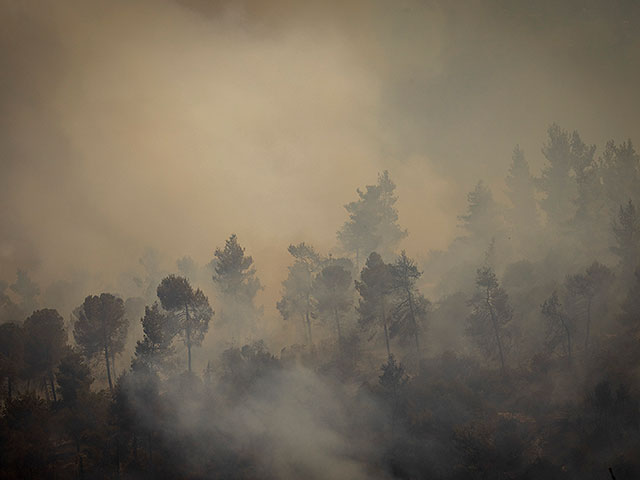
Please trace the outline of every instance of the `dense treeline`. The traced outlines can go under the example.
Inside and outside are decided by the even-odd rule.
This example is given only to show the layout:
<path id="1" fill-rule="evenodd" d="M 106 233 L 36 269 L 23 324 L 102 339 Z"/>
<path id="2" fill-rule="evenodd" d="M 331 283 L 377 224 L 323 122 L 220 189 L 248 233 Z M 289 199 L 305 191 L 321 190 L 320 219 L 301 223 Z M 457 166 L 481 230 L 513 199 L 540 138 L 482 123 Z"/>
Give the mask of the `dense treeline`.
<path id="1" fill-rule="evenodd" d="M 468 193 L 468 210 L 459 217 L 464 234 L 454 240 L 446 251 L 430 252 L 420 264 L 398 248 L 408 232 L 400 226 L 394 184 L 386 170 L 345 207 L 349 217 L 337 233 L 338 249 L 325 254 L 306 242 L 289 246 L 290 262 L 277 307 L 280 317 L 265 340 L 267 319 L 255 299 L 262 287 L 252 260 L 234 234 L 214 251 L 212 263 L 202 268 L 187 256 L 176 262 L 177 272 L 162 274 L 151 250 L 140 259 L 147 276 L 135 279 L 139 295 L 94 294 L 70 308 L 68 321 L 55 309 L 42 307 L 40 289 L 22 269 L 12 285 L 0 284 L 0 376 L 2 380 L 2 414 L 0 421 L 0 478 L 496 478 L 606 478 L 610 467 L 618 479 L 640 478 L 640 214 L 640 159 L 630 140 L 619 145 L 609 141 L 601 152 L 554 124 L 542 149 L 545 164 L 539 177 L 532 176 L 524 152 L 516 146 L 505 182 L 508 205 L 501 205 L 482 181 Z M 216 336 L 222 349 L 206 342 Z"/>

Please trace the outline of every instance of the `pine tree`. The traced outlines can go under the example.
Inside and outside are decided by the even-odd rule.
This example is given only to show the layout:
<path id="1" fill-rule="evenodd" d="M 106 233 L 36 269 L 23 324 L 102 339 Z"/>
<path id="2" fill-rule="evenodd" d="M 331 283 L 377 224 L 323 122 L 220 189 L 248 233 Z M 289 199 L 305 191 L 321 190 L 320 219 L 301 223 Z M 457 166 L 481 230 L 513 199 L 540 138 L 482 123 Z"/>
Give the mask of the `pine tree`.
<path id="1" fill-rule="evenodd" d="M 7 384 L 7 396 L 8 400 L 12 400 L 13 388 L 17 379 L 23 372 L 24 368 L 24 332 L 21 326 L 15 323 L 5 323 L 0 325 L 0 378 L 6 378 Z"/>
<path id="2" fill-rule="evenodd" d="M 627 278 L 637 265 L 640 259 L 640 220 L 635 206 L 630 199 L 627 204 L 619 207 L 617 218 L 613 220 L 612 225 L 613 233 L 617 244 L 611 247 L 612 252 L 619 257 L 621 266 L 623 271 L 623 277 Z"/>
<path id="3" fill-rule="evenodd" d="M 380 252 L 383 257 L 392 255 L 398 243 L 407 236 L 407 231 L 402 229 L 398 224 L 398 214 L 395 205 L 397 198 L 394 194 L 396 186 L 389 177 L 388 170 L 378 176 L 378 183 L 374 185 L 367 185 L 365 191 L 357 190 L 359 199 L 344 206 L 350 216 L 336 235 L 343 249 L 355 257 L 356 270 L 360 269 L 360 259 L 365 258 L 373 251 Z"/>
<path id="4" fill-rule="evenodd" d="M 613 280 L 613 275 L 610 269 L 596 261 L 588 267 L 584 273 L 568 276 L 565 282 L 565 286 L 569 295 L 573 297 L 578 302 L 585 303 L 582 309 L 585 323 L 585 341 L 584 345 L 585 351 L 588 351 L 590 337 L 593 305 L 594 301 Z"/>
<path id="5" fill-rule="evenodd" d="M 55 309 L 42 309 L 33 312 L 24 322 L 24 356 L 28 377 L 33 378 L 41 378 L 50 388 L 55 403 L 57 399 L 55 385 L 55 370 L 64 352 L 67 340 L 67 333 L 64 327 L 64 320 Z M 48 397 L 48 391 L 45 387 L 46 392 Z"/>
<path id="6" fill-rule="evenodd" d="M 356 280 L 355 287 L 360 295 L 359 304 L 357 308 L 359 315 L 359 323 L 362 328 L 375 331 L 382 327 L 388 357 L 391 358 L 390 342 L 388 325 L 391 309 L 389 297 L 393 290 L 393 274 L 391 265 L 385 263 L 378 253 L 372 252 L 367 259 L 366 263 L 360 274 L 360 281 Z"/>
<path id="7" fill-rule="evenodd" d="M 471 192 L 468 193 L 467 198 L 468 204 L 467 209 L 467 213 L 457 218 L 463 222 L 461 227 L 465 229 L 472 238 L 480 243 L 486 243 L 488 240 L 497 236 L 501 229 L 501 221 L 498 206 L 494 200 L 491 190 L 480 180 Z"/>
<path id="8" fill-rule="evenodd" d="M 317 304 L 313 296 L 313 278 L 325 261 L 312 247 L 303 243 L 296 245 L 290 245 L 288 251 L 295 259 L 293 265 L 288 267 L 288 276 L 283 282 L 283 295 L 276 305 L 283 318 L 287 320 L 299 316 L 301 320 L 306 343 L 312 346 L 313 342 L 311 323 L 311 319 L 316 316 Z"/>
<path id="9" fill-rule="evenodd" d="M 214 268 L 213 282 L 221 296 L 221 299 L 225 309 L 221 316 L 221 323 L 233 322 L 235 336 L 255 329 L 260 312 L 254 304 L 256 293 L 262 289 L 261 283 L 256 275 L 256 270 L 253 265 L 253 258 L 245 254 L 245 249 L 239 245 L 236 234 L 232 234 L 226 242 L 223 249 L 217 248 L 214 253 L 215 258 L 212 264 Z"/>
<path id="10" fill-rule="evenodd" d="M 175 316 L 162 311 L 156 301 L 151 307 L 146 306 L 144 317 L 141 319 L 144 335 L 142 340 L 137 341 L 135 352 L 135 357 L 132 363 L 134 370 L 141 368 L 152 370 L 157 372 L 166 366 L 169 359 L 173 353 L 172 343 L 178 332 L 178 324 Z"/>
<path id="11" fill-rule="evenodd" d="M 547 222 L 555 226 L 565 225 L 575 214 L 574 201 L 576 197 L 576 185 L 572 173 L 571 139 L 568 133 L 554 123 L 548 130 L 549 139 L 542 149 L 542 153 L 547 161 L 540 178 L 536 180 L 537 186 L 544 196 L 540 203 L 542 208 L 547 213 Z"/>
<path id="12" fill-rule="evenodd" d="M 163 279 L 157 288 L 157 294 L 164 309 L 174 314 L 176 318 L 177 330 L 182 336 L 188 352 L 188 372 L 191 373 L 191 352 L 192 346 L 200 346 L 209 328 L 209 322 L 214 313 L 210 306 L 207 298 L 199 288 L 195 292 L 186 278 L 173 275 L 169 275 Z"/>
<path id="13" fill-rule="evenodd" d="M 498 358 L 503 376 L 506 372 L 506 342 L 510 335 L 509 329 L 512 316 L 512 311 L 506 291 L 500 286 L 496 276 L 491 267 L 486 266 L 477 270 L 476 283 L 476 293 L 469 302 L 472 311 L 467 320 L 467 334 L 472 337 L 484 352 L 488 358 Z"/>
<path id="14" fill-rule="evenodd" d="M 394 296 L 391 314 L 390 338 L 399 337 L 403 340 L 413 339 L 419 365 L 421 358 L 420 334 L 424 327 L 430 306 L 430 302 L 420 293 L 416 286 L 416 282 L 423 275 L 418 269 L 414 261 L 407 256 L 404 250 L 391 266 L 392 291 Z"/>
<path id="15" fill-rule="evenodd" d="M 511 224 L 521 236 L 525 236 L 537 227 L 538 218 L 533 179 L 530 173 L 529 165 L 525 158 L 524 153 L 518 145 L 513 150 L 512 160 L 506 180 L 507 190 L 507 195 L 511 203 L 511 207 L 507 214 L 508 219 Z"/>
<path id="16" fill-rule="evenodd" d="M 93 358 L 99 355 L 104 355 L 108 382 L 110 390 L 113 391 L 112 373 L 115 356 L 123 350 L 128 329 L 129 322 L 125 315 L 124 303 L 122 299 L 108 293 L 104 293 L 99 296 L 87 296 L 81 306 L 74 312 L 76 317 L 73 334 L 76 341 L 87 358 Z"/>
<path id="17" fill-rule="evenodd" d="M 575 322 L 573 318 L 569 316 L 559 298 L 558 292 L 554 291 L 550 297 L 544 301 L 541 307 L 541 312 L 547 319 L 547 326 L 546 339 L 548 348 L 552 350 L 556 348 L 559 344 L 563 345 L 567 354 L 569 365 L 572 361 L 573 341 L 575 330 Z"/>
<path id="18" fill-rule="evenodd" d="M 334 261 L 322 269 L 315 278 L 314 283 L 314 295 L 317 300 L 319 314 L 323 316 L 327 319 L 331 318 L 335 325 L 338 343 L 339 348 L 342 350 L 343 340 L 342 328 L 343 330 L 342 320 L 343 316 L 350 310 L 353 300 L 353 283 L 350 272 L 352 268 L 346 268 L 338 262 Z"/>

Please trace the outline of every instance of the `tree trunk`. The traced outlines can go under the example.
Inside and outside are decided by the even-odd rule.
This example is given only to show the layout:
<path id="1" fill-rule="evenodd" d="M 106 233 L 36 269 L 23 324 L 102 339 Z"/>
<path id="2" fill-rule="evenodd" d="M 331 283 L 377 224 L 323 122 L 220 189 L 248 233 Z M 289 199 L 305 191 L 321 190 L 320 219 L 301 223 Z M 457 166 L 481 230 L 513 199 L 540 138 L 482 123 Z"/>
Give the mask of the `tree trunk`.
<path id="1" fill-rule="evenodd" d="M 568 363 L 571 364 L 572 362 L 572 354 L 571 335 L 568 327 L 564 321 L 562 321 L 563 325 L 564 326 L 567 338 L 568 358 Z"/>
<path id="2" fill-rule="evenodd" d="M 312 335 L 312 331 L 311 326 L 309 309 L 307 309 L 305 316 L 306 317 L 306 321 L 308 332 L 309 344 L 312 345 L 313 345 Z"/>
<path id="3" fill-rule="evenodd" d="M 589 344 L 590 328 L 591 318 L 591 311 L 592 297 L 588 297 L 587 310 L 587 322 L 586 326 L 585 345 L 585 353 L 587 353 L 588 352 Z"/>
<path id="4" fill-rule="evenodd" d="M 337 308 L 334 308 L 334 313 L 337 330 L 338 336 L 338 342 L 340 350 L 342 350 L 342 339 L 340 323 Z"/>
<path id="5" fill-rule="evenodd" d="M 8 390 L 8 399 L 11 400 L 12 398 L 12 379 L 10 375 L 7 377 L 7 381 L 8 385 L 7 384 Z"/>
<path id="6" fill-rule="evenodd" d="M 191 334 L 189 313 L 188 304 L 185 304 L 186 322 L 186 341 L 188 352 L 188 372 L 191 373 Z"/>
<path id="7" fill-rule="evenodd" d="M 111 365 L 113 377 L 117 380 L 117 374 L 115 360 L 115 354 L 112 348 L 111 353 Z"/>
<path id="8" fill-rule="evenodd" d="M 495 313 L 491 304 L 489 291 L 487 288 L 487 293 L 486 302 L 489 309 L 493 328 L 498 348 L 501 365 L 501 369 L 503 376 L 506 374 L 505 364 L 503 351 L 501 341 L 497 324 L 497 320 L 495 316 Z"/>
<path id="9" fill-rule="evenodd" d="M 42 380 L 42 385 L 44 388 L 45 397 L 48 404 L 50 402 L 49 389 L 49 385 L 48 385 L 46 377 L 43 377 Z"/>
<path id="10" fill-rule="evenodd" d="M 416 351 L 417 355 L 418 364 L 419 368 L 421 364 L 421 357 L 420 346 L 418 336 L 418 327 L 417 322 L 415 317 L 415 313 L 411 291 L 407 288 L 407 293 L 410 311 L 412 321 L 414 329 L 414 335 Z"/>
<path id="11" fill-rule="evenodd" d="M 301 317 L 303 329 L 304 341 L 306 345 L 309 345 L 309 338 L 308 334 L 306 321 L 305 316 L 304 314 L 301 314 Z"/>
<path id="12" fill-rule="evenodd" d="M 384 297 L 384 295 L 382 295 L 381 300 L 382 322 L 383 322 L 385 339 L 386 347 L 389 361 L 391 359 L 390 344 L 388 329 L 386 317 Z"/>
<path id="13" fill-rule="evenodd" d="M 53 372 L 51 371 L 49 375 L 50 385 L 52 392 L 53 399 L 54 403 L 57 403 L 57 398 L 55 389 L 54 376 Z"/>
<path id="14" fill-rule="evenodd" d="M 188 372 L 191 373 L 191 345 L 190 334 L 188 330 L 187 336 L 187 340 L 188 358 Z"/>
<path id="15" fill-rule="evenodd" d="M 107 345 L 105 342 L 104 351 L 106 365 L 107 375 L 109 387 L 111 392 L 113 392 L 113 387 L 112 383 L 110 365 L 109 354 L 109 350 Z"/>

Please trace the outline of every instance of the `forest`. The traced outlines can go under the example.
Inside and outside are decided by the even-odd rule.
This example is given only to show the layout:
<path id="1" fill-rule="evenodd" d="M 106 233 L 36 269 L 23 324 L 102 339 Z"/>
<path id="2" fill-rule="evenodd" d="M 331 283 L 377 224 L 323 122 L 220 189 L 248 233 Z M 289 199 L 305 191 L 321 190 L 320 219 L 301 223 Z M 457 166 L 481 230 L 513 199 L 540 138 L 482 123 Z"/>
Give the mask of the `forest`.
<path id="1" fill-rule="evenodd" d="M 265 332 L 264 308 L 256 304 L 256 296 L 263 287 L 253 260 L 234 233 L 216 248 L 208 265 L 199 265 L 189 257 L 177 259 L 173 273 L 160 270 L 152 250 L 140 257 L 147 276 L 135 279 L 140 294 L 126 297 L 116 292 L 92 292 L 68 312 L 53 309 L 27 271 L 18 270 L 14 282 L 2 285 L 0 356 L 2 395 L 0 474 L 3 478 L 484 478 L 499 479 L 606 478 L 609 472 L 622 480 L 640 476 L 640 356 L 640 168 L 640 158 L 630 140 L 598 149 L 553 123 L 541 148 L 545 163 L 538 177 L 532 174 L 523 150 L 516 146 L 505 179 L 508 204 L 495 201 L 490 188 L 481 181 L 467 194 L 467 208 L 457 216 L 463 232 L 445 250 L 433 251 L 419 263 L 397 245 L 410 233 L 401 226 L 395 185 L 388 170 L 378 174 L 377 182 L 357 190 L 336 233 L 336 254 L 316 250 L 312 240 L 290 245 L 287 272 L 276 307 L 280 318 L 267 328 L 278 332 L 281 348 Z"/>
<path id="2" fill-rule="evenodd" d="M 111 0 L 0 0 L 0 479 L 99 480 L 103 479 L 358 480 L 628 480 L 640 478 L 640 149 L 640 2 L 633 0 Z"/>

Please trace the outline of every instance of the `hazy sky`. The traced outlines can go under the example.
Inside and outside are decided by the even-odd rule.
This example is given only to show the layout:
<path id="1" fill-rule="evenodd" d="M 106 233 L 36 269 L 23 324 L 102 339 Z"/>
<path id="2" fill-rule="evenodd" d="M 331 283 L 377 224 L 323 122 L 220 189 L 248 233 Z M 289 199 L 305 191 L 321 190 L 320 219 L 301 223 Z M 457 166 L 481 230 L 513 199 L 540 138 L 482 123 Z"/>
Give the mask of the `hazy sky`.
<path id="1" fill-rule="evenodd" d="M 601 145 L 608 139 L 638 139 L 640 102 L 640 8 L 632 1 L 344 1 L 338 2 L 162 0 L 97 2 L 74 0 L 26 1 L 0 0 L 0 122 L 0 216 L 0 263 L 3 278 L 11 280 L 17 266 L 27 267 L 41 282 L 62 277 L 79 268 L 111 275 L 134 266 L 145 246 L 153 246 L 170 260 L 187 254 L 204 264 L 234 231 L 254 257 L 268 297 L 276 295 L 285 272 L 287 244 L 304 240 L 327 250 L 335 245 L 335 232 L 347 216 L 342 206 L 356 197 L 355 189 L 376 182 L 377 172 L 387 168 L 398 186 L 400 221 L 411 232 L 404 245 L 412 255 L 424 255 L 432 248 L 442 248 L 456 233 L 456 215 L 464 209 L 466 192 L 481 178 L 493 185 L 499 198 L 513 146 L 519 142 L 536 171 L 541 166 L 540 149 L 550 122 L 579 131 L 587 142 Z"/>

